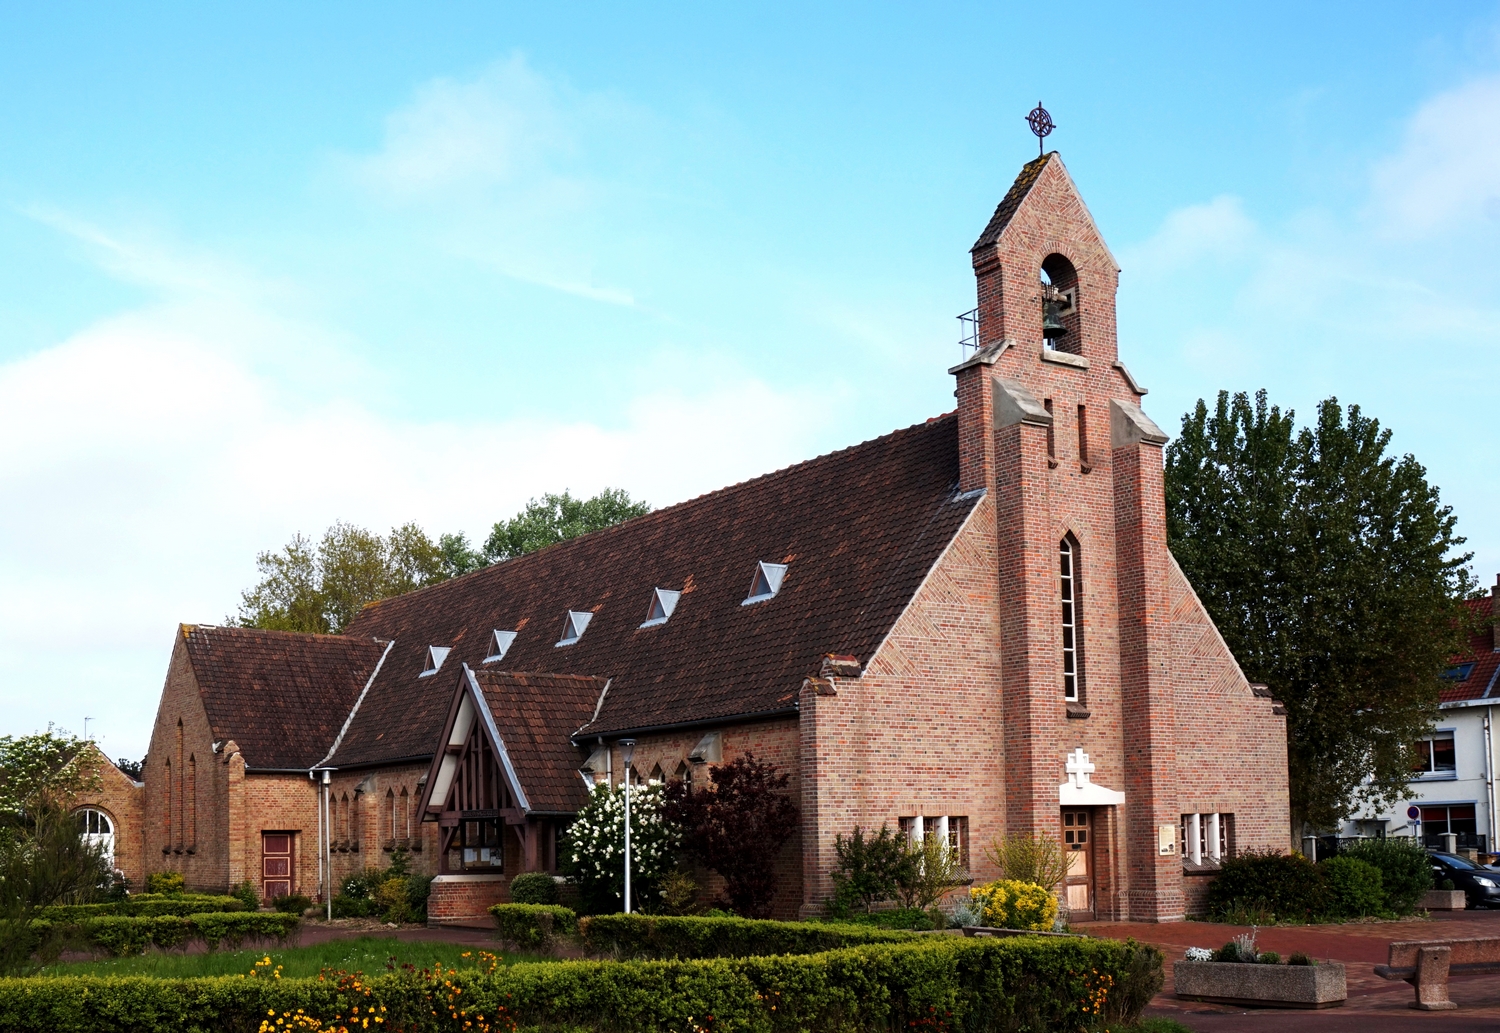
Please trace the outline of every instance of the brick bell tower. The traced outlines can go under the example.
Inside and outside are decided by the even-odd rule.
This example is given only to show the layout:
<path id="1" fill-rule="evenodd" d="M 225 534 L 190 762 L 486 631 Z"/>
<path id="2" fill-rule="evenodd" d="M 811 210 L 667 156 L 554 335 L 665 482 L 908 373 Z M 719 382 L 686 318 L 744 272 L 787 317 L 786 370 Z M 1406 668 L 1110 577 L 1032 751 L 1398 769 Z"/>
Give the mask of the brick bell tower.
<path id="1" fill-rule="evenodd" d="M 1182 869 L 1174 834 L 1178 823 L 1173 702 L 1168 666 L 1167 551 L 1163 489 L 1163 433 L 1139 407 L 1144 392 L 1117 357 L 1116 302 L 1119 269 L 1057 152 L 1047 153 L 1025 165 L 970 252 L 977 281 L 977 348 L 952 371 L 957 380 L 961 490 L 988 489 L 996 523 L 1004 758 L 1004 810 L 1008 834 L 1073 837 L 1072 823 L 1087 821 L 1092 841 L 1085 907 L 1100 917 L 1163 921 L 1183 915 Z M 1091 763 L 1092 781 L 1075 771 Z"/>

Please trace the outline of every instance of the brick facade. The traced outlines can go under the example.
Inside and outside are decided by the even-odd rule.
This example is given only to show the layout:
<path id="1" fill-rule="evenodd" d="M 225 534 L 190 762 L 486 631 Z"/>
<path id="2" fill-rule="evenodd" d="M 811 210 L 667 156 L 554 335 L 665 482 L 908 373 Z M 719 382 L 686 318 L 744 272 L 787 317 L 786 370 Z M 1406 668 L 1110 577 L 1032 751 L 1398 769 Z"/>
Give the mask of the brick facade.
<path id="1" fill-rule="evenodd" d="M 1081 749 L 1092 763 L 1090 908 L 1100 917 L 1162 921 L 1201 907 L 1206 874 L 1186 874 L 1175 831 L 1185 813 L 1226 814 L 1234 850 L 1288 847 L 1285 719 L 1253 692 L 1166 546 L 1162 433 L 1141 410 L 1142 392 L 1117 358 L 1115 302 L 1119 269 L 1056 154 L 1029 163 L 972 251 L 979 311 L 978 351 L 955 369 L 957 414 L 845 452 L 853 477 L 825 488 L 829 457 L 802 466 L 796 493 L 773 476 L 592 536 L 367 609 L 351 657 L 391 638 L 386 691 L 372 694 L 331 774 L 333 884 L 407 846 L 417 872 L 439 871 L 437 826 L 415 814 L 431 752 L 447 748 L 413 729 L 439 725 L 448 702 L 418 676 L 427 644 L 453 644 L 452 666 L 482 666 L 492 628 L 516 628 L 514 652 L 550 672 L 617 677 L 571 745 L 557 740 L 547 778 L 571 780 L 595 746 L 612 746 L 594 775 L 624 777 L 616 738 L 636 738 L 635 770 L 642 777 L 708 776 L 688 755 L 713 732 L 722 761 L 751 752 L 789 772 L 802 826 L 783 853 L 777 915 L 815 912 L 831 893 L 835 835 L 910 819 L 963 829 L 974 878 L 995 876 L 983 848 L 998 836 L 1062 836 L 1065 758 Z M 219 890 L 259 874 L 262 832 L 295 835 L 297 889 L 316 893 L 320 787 L 302 770 L 255 770 L 232 740 L 215 741 L 186 648 L 174 649 L 146 764 L 139 834 L 146 870 L 182 870 L 191 888 Z M 731 522 L 784 492 L 760 525 L 803 510 L 798 501 L 875 481 L 859 458 L 879 454 L 910 463 L 901 441 L 941 441 L 941 460 L 902 467 L 901 485 L 946 468 L 918 525 L 879 525 L 879 491 L 850 513 L 819 505 L 805 511 L 839 523 L 832 534 L 804 534 L 804 557 L 787 556 L 798 609 L 741 609 L 738 556 L 732 583 L 684 558 L 685 573 L 651 569 L 665 551 L 744 540 L 759 527 Z M 507 825 L 503 874 L 444 876 L 428 906 L 434 921 L 469 919 L 508 895 L 509 878 L 544 861 Z M 642 633 L 635 609 L 617 618 L 606 600 L 645 593 L 653 579 L 683 585 L 684 607 L 716 605 L 714 634 L 669 647 L 682 622 Z M 583 644 L 558 651 L 549 634 L 525 631 L 535 593 L 566 588 L 568 599 L 548 600 L 539 627 L 592 591 L 602 600 Z M 851 669 L 757 686 L 754 707 L 737 675 L 777 654 L 802 664 L 810 649 L 860 653 Z M 894 563 L 861 594 L 831 595 L 861 578 L 859 547 L 882 533 L 928 551 L 915 569 Z M 1065 699 L 1060 561 L 1066 542 L 1076 597 L 1076 699 Z M 1051 348 L 1042 336 L 1043 300 L 1063 291 L 1062 335 Z M 842 637 L 888 619 L 858 650 Z M 753 545 L 756 558 L 788 555 L 780 540 Z M 818 608 L 831 598 L 851 600 L 835 622 Z M 885 592 L 896 576 L 909 576 L 897 606 Z M 829 641 L 788 643 L 811 626 Z M 556 808 L 515 820 L 553 822 Z M 701 873 L 705 900 L 723 887 Z M 343 715 L 327 713 L 321 727 L 339 728 Z"/>

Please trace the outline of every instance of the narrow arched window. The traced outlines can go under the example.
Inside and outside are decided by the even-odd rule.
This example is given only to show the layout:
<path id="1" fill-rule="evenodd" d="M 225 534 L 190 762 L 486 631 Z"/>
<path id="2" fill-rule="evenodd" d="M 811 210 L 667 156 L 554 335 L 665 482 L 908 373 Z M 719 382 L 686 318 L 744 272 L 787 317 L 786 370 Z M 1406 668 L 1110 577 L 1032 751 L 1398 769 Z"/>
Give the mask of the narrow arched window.
<path id="1" fill-rule="evenodd" d="M 169 758 L 164 764 L 163 791 L 163 832 L 164 836 L 163 853 L 170 850 L 173 834 L 173 774 L 172 763 Z"/>
<path id="2" fill-rule="evenodd" d="M 410 838 L 411 833 L 410 810 L 409 806 L 410 800 L 407 789 L 404 785 L 400 797 L 400 819 L 401 831 L 399 837 L 404 840 Z"/>
<path id="3" fill-rule="evenodd" d="M 1082 703 L 1084 686 L 1083 667 L 1082 620 L 1080 611 L 1081 591 L 1079 572 L 1079 552 L 1076 540 L 1069 534 L 1061 540 L 1059 553 L 1063 689 L 1065 701 Z"/>
<path id="4" fill-rule="evenodd" d="M 187 761 L 186 780 L 186 785 L 184 793 L 184 805 L 186 813 L 185 825 L 187 845 L 189 849 L 196 849 L 196 764 L 195 755 L 190 754 Z"/>
<path id="5" fill-rule="evenodd" d="M 397 838 L 396 829 L 396 813 L 395 808 L 396 798 L 393 790 L 388 788 L 385 802 L 386 820 L 386 841 L 393 841 Z"/>

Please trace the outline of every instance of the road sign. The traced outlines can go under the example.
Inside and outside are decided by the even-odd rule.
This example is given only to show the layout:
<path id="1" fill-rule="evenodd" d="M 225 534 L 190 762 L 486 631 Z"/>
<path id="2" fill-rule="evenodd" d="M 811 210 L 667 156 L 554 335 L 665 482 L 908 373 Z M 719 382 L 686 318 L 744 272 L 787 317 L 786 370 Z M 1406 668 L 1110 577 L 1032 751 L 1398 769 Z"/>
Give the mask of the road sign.
<path id="1" fill-rule="evenodd" d="M 1421 820 L 1421 812 L 1418 806 L 1413 805 L 1408 807 L 1406 812 L 1407 816 L 1410 820 L 1419 821 Z"/>

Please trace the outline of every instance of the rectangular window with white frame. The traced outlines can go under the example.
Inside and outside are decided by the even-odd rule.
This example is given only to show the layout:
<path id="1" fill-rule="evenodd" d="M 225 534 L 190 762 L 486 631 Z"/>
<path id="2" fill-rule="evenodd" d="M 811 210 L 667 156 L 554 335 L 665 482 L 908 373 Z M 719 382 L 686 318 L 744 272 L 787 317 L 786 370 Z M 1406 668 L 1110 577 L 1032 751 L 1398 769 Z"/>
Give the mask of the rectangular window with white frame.
<path id="1" fill-rule="evenodd" d="M 1181 817 L 1181 854 L 1184 864 L 1216 866 L 1234 855 L 1233 840 L 1234 814 L 1215 812 L 1184 813 Z"/>
<path id="2" fill-rule="evenodd" d="M 966 816 L 904 816 L 897 820 L 901 837 L 914 846 L 925 839 L 935 839 L 947 843 L 950 853 L 956 856 L 961 866 L 967 869 L 969 865 L 969 849 L 968 820 Z"/>
<path id="3" fill-rule="evenodd" d="M 1424 737 L 1415 744 L 1412 771 L 1414 778 L 1439 779 L 1456 777 L 1456 752 L 1453 730 L 1436 732 Z"/>

